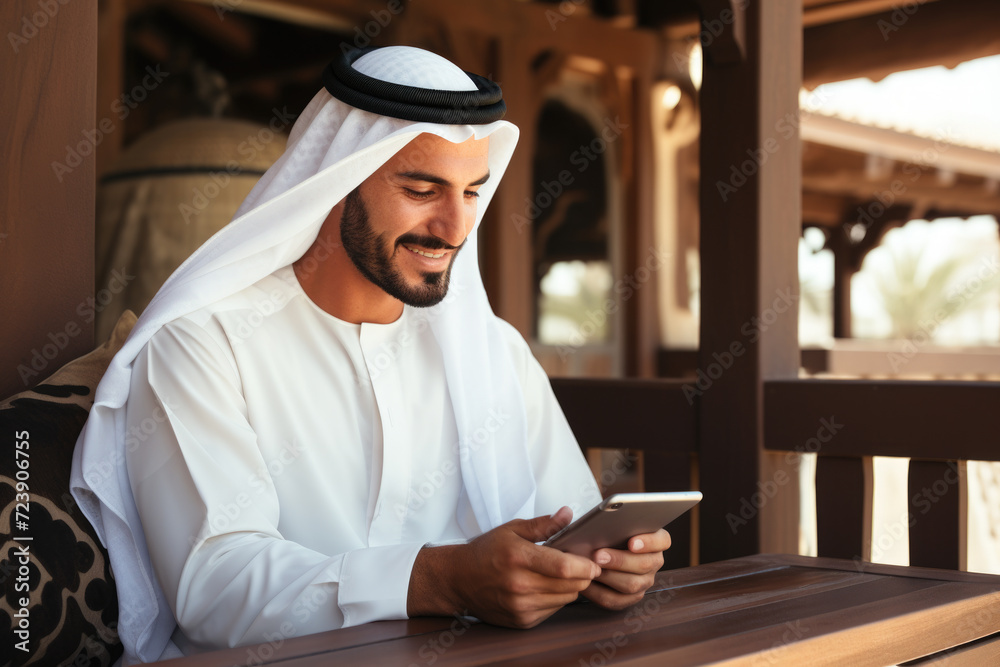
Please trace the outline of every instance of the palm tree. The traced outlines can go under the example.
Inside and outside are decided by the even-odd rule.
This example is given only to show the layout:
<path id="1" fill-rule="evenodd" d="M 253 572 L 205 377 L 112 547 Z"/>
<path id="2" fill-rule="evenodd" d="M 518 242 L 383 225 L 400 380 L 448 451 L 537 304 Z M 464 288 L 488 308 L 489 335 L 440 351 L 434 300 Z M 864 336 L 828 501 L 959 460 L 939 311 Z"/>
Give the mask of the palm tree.
<path id="1" fill-rule="evenodd" d="M 928 244 L 896 243 L 882 247 L 890 259 L 889 264 L 874 272 L 874 281 L 878 295 L 892 324 L 892 338 L 911 339 L 922 331 L 932 339 L 940 324 L 960 313 L 980 309 L 988 303 L 1000 300 L 1000 273 L 981 247 L 969 246 L 954 255 L 936 261 L 937 253 L 932 251 Z"/>

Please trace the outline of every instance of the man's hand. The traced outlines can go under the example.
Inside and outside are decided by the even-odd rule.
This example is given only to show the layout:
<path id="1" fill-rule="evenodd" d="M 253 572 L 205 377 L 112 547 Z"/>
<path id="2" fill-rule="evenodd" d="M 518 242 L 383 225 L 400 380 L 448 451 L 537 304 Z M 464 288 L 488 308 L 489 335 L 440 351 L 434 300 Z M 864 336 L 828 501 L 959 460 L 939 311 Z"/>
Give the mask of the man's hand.
<path id="1" fill-rule="evenodd" d="M 672 544 L 668 532 L 662 528 L 655 533 L 630 537 L 627 550 L 604 548 L 595 551 L 592 556 L 595 562 L 603 568 L 603 572 L 582 594 L 596 604 L 612 610 L 620 610 L 639 602 L 648 588 L 653 584 L 655 574 L 663 564 L 663 552 Z"/>
<path id="2" fill-rule="evenodd" d="M 533 627 L 576 598 L 601 572 L 601 568 L 589 559 L 537 545 L 571 522 L 572 512 L 564 506 L 554 516 L 511 521 L 477 537 L 468 544 L 425 548 L 420 551 L 412 569 L 407 606 L 408 616 L 468 613 L 493 624 L 519 628 Z"/>

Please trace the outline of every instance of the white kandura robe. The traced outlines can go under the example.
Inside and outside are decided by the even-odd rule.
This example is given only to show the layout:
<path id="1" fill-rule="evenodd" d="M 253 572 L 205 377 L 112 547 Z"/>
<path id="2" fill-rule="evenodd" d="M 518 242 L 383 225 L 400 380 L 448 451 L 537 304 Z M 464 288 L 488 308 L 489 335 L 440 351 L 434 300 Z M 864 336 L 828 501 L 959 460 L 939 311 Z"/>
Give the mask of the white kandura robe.
<path id="1" fill-rule="evenodd" d="M 127 411 L 126 464 L 156 575 L 181 626 L 173 639 L 186 653 L 302 635 L 376 620 L 404 618 L 411 567 L 422 545 L 472 538 L 493 526 L 479 526 L 463 489 L 456 424 L 442 368 L 442 353 L 427 323 L 430 311 L 407 307 L 393 324 L 350 324 L 325 313 L 305 295 L 289 265 L 242 291 L 163 326 L 135 360 Z M 551 514 L 562 505 L 571 505 L 576 516 L 601 500 L 597 486 L 560 409 L 545 374 L 520 334 L 507 324 L 503 327 L 526 401 L 529 461 L 537 484 L 535 515 Z M 479 429 L 463 435 L 472 449 L 504 427 L 512 408 L 497 404 Z"/>

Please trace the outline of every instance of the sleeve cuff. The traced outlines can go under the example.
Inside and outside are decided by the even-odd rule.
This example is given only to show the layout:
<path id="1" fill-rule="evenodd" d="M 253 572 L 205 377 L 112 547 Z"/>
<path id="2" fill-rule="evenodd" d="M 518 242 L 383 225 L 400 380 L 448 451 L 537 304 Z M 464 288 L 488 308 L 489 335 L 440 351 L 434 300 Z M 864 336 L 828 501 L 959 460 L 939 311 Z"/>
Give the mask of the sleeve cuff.
<path id="1" fill-rule="evenodd" d="M 407 619 L 407 601 L 411 571 L 423 543 L 408 544 L 371 547 L 346 554 L 340 581 L 339 603 L 346 627 L 380 620 Z"/>

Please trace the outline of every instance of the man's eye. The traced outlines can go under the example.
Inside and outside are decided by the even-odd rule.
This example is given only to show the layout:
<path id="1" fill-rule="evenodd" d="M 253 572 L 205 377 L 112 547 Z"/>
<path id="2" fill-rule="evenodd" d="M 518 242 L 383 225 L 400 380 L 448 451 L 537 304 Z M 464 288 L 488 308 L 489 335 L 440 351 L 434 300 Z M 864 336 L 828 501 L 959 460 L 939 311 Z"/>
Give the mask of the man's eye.
<path id="1" fill-rule="evenodd" d="M 423 199 L 427 198 L 433 194 L 433 191 L 419 191 L 407 188 L 405 188 L 406 192 L 411 196 L 418 199 Z"/>
<path id="2" fill-rule="evenodd" d="M 475 198 L 479 198 L 480 196 L 478 192 L 476 191 L 465 191 L 465 195 L 466 197 Z"/>

